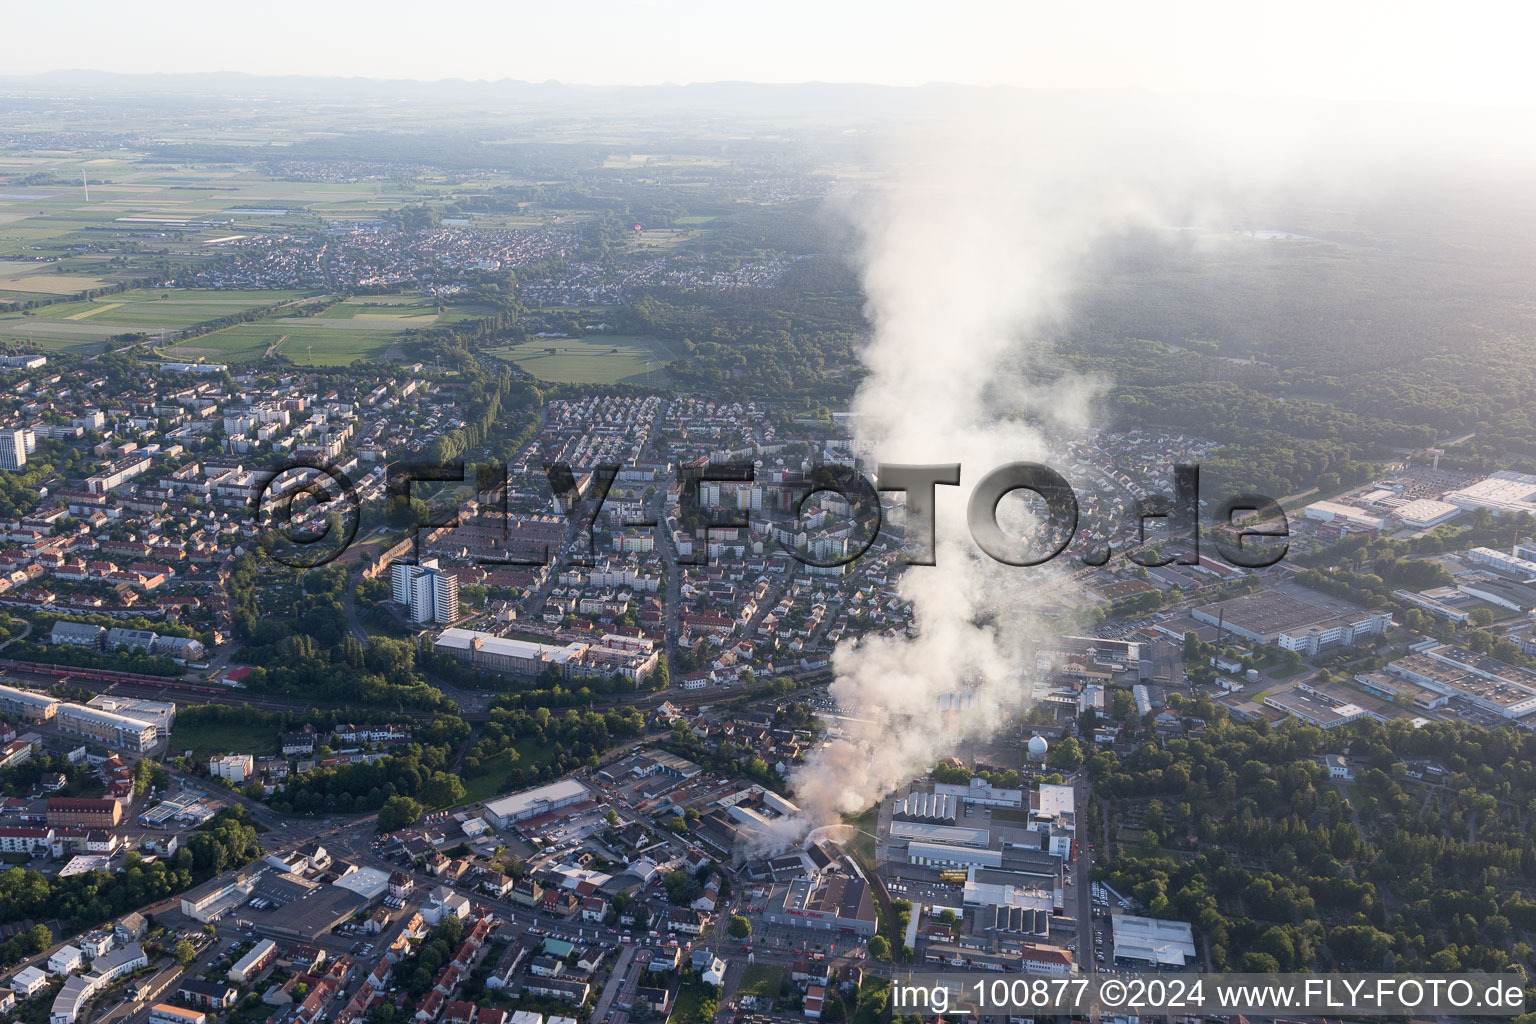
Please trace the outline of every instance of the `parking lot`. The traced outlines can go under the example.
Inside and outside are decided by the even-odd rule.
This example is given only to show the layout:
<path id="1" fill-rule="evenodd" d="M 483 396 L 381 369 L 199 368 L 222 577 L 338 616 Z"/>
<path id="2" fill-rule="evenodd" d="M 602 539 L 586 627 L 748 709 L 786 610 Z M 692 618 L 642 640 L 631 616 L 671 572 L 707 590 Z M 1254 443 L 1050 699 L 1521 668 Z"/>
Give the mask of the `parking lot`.
<path id="1" fill-rule="evenodd" d="M 1099 882 L 1093 882 L 1092 886 L 1093 910 L 1093 933 L 1094 963 L 1102 968 L 1112 967 L 1114 962 L 1111 916 L 1114 911 L 1130 912 L 1135 909 L 1133 903 L 1128 899 L 1118 896 L 1113 890 Z"/>

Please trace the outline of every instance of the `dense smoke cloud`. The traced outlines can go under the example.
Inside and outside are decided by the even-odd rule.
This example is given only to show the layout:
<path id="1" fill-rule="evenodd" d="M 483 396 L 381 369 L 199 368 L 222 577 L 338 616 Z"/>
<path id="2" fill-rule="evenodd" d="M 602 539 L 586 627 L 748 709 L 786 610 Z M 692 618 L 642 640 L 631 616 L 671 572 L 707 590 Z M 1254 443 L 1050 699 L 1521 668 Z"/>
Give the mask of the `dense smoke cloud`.
<path id="1" fill-rule="evenodd" d="M 971 739 L 989 735 L 1027 699 L 1029 684 L 1023 672 L 1028 642 L 1069 625 L 1042 619 L 1037 609 L 1068 591 L 1075 562 L 1064 557 L 1028 571 L 994 562 L 976 549 L 964 520 L 969 491 L 987 471 L 1013 460 L 1049 461 L 1044 433 L 1087 430 L 1094 382 L 1056 375 L 1047 386 L 1036 372 L 1049 357 L 1041 338 L 1063 315 L 1074 273 L 1096 239 L 1139 218 L 1143 205 L 1118 176 L 1118 161 L 1087 132 L 1066 131 L 1015 111 L 1013 116 L 950 120 L 914 133 L 898 145 L 893 183 L 849 204 L 862 238 L 862 278 L 874 335 L 863 355 L 869 373 L 854 402 L 856 442 L 882 463 L 961 463 L 960 487 L 938 487 L 935 565 L 909 567 L 899 589 L 914 608 L 917 636 L 871 636 L 837 648 L 832 696 L 858 718 L 812 754 L 792 780 L 797 800 L 813 825 L 860 811 Z M 1031 522 L 1020 503 L 1013 508 L 1010 533 Z"/>
<path id="2" fill-rule="evenodd" d="M 1373 195 L 1425 174 L 1451 176 L 1443 143 L 1464 129 L 1440 119 L 1364 107 L 1314 108 L 1224 100 L 1174 101 L 1121 93 L 1077 96 L 998 94 L 987 107 L 945 112 L 895 140 L 885 161 L 892 179 L 845 202 L 859 235 L 861 274 L 873 336 L 862 356 L 869 372 L 854 401 L 856 441 L 880 463 L 962 464 L 959 487 L 937 487 L 936 565 L 909 567 L 899 589 L 913 605 L 917 636 L 872 636 L 839 645 L 831 694 L 857 718 L 812 754 L 791 779 L 796 797 L 812 827 L 860 811 L 972 740 L 994 735 L 1028 699 L 1029 641 L 1071 630 L 1071 621 L 1046 619 L 1041 612 L 1072 593 L 1077 550 L 1028 571 L 994 562 L 976 549 L 964 517 L 970 491 L 990 469 L 1020 459 L 1051 463 L 1045 436 L 1086 434 L 1101 382 L 1065 376 L 1052 364 L 1049 342 L 1067 324 L 1075 281 L 1105 270 L 1101 244 L 1127 232 L 1216 254 L 1243 241 L 1232 230 L 1255 211 L 1274 210 L 1297 196 Z M 1008 498 L 1003 525 L 1015 535 L 1028 520 Z"/>

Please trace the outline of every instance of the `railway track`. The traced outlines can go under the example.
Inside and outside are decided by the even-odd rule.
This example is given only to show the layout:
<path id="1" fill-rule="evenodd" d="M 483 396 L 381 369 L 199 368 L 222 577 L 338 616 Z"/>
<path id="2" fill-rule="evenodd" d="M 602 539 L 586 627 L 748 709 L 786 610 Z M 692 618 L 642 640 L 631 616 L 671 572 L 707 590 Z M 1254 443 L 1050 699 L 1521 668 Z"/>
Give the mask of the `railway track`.
<path id="1" fill-rule="evenodd" d="M 0 669 L 16 676 L 28 684 L 51 692 L 61 686 L 111 694 L 152 699 L 180 698 L 184 701 L 249 707 L 260 711 L 301 713 L 312 708 L 322 710 L 346 710 L 348 705 L 332 702 L 310 701 L 253 693 L 234 687 L 200 683 L 181 679 L 87 667 L 0 659 Z M 669 701 L 678 708 L 737 699 L 739 694 L 703 691 L 685 693 L 674 689 L 654 693 L 605 695 L 591 703 L 593 710 L 627 706 L 648 712 Z M 490 720 L 489 710 L 460 711 L 459 717 L 474 725 Z M 391 714 L 420 721 L 429 721 L 434 713 L 420 710 L 399 710 Z M 830 681 L 830 673 L 819 670 L 805 674 L 807 683 L 824 673 Z"/>
<path id="2" fill-rule="evenodd" d="M 63 687 L 92 690 L 99 693 L 154 699 L 180 698 L 184 702 L 208 703 L 247 707 L 266 712 L 303 712 L 313 708 L 323 710 L 344 710 L 349 706 L 333 702 L 306 701 L 270 695 L 255 694 L 232 687 L 195 683 L 178 679 L 46 663 L 0 660 L 0 668 L 33 686 L 50 691 Z M 427 721 L 432 717 L 429 712 L 410 710 L 394 712 L 401 717 Z"/>

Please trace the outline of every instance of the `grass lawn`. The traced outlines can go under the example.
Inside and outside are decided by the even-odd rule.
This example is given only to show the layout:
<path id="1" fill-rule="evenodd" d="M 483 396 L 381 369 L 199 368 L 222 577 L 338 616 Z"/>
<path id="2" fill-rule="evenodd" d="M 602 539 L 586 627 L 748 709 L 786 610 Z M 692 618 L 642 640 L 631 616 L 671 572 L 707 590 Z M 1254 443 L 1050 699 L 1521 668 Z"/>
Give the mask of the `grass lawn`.
<path id="1" fill-rule="evenodd" d="M 784 978 L 784 970 L 782 966 L 755 963 L 745 966 L 737 991 L 737 995 L 749 995 L 761 997 L 776 997 L 780 992 Z"/>
<path id="2" fill-rule="evenodd" d="M 715 1004 L 715 991 L 701 983 L 683 985 L 678 991 L 671 1020 L 684 1024 L 702 1024 L 700 1013 L 706 1003 Z"/>
<path id="3" fill-rule="evenodd" d="M 171 750 L 193 750 L 193 760 L 204 760 L 216 754 L 249 753 L 256 755 L 275 755 L 279 751 L 278 736 L 271 727 L 236 723 L 220 723 L 184 726 L 178 721 L 173 727 L 169 743 Z"/>
<path id="4" fill-rule="evenodd" d="M 520 759 L 519 763 L 525 765 L 541 765 L 547 763 L 553 759 L 553 751 L 530 738 L 516 740 L 514 747 L 518 752 Z"/>
<path id="5" fill-rule="evenodd" d="M 498 796 L 504 787 L 504 781 L 514 762 L 509 757 L 506 751 L 481 764 L 486 768 L 484 773 L 473 778 L 461 777 L 467 794 L 461 804 L 470 804 L 483 802 Z"/>
<path id="6" fill-rule="evenodd" d="M 553 752 L 530 738 L 514 742 L 513 748 L 518 754 L 515 762 L 506 751 L 481 764 L 487 769 L 482 774 L 472 778 L 463 778 L 466 794 L 460 805 L 482 802 L 511 791 L 505 780 L 514 765 L 525 767 L 543 765 L 552 759 Z"/>
<path id="7" fill-rule="evenodd" d="M 510 361 L 537 378 L 568 383 L 611 384 L 633 378 L 630 382 L 641 383 L 651 374 L 658 383 L 665 380 L 664 368 L 672 356 L 656 339 L 636 336 L 593 336 L 581 339 L 562 338 L 534 339 L 519 344 L 489 350 L 492 355 Z"/>

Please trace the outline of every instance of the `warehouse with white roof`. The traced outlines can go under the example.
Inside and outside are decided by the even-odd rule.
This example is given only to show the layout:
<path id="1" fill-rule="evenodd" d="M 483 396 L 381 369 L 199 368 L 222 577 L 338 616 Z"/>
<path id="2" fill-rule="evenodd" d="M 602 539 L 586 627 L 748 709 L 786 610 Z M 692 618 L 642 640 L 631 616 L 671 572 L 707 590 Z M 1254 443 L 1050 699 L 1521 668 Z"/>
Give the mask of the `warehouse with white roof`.
<path id="1" fill-rule="evenodd" d="M 1114 959 L 1117 966 L 1173 970 L 1182 969 L 1195 960 L 1197 954 L 1191 924 L 1184 922 L 1149 918 L 1123 914 L 1112 914 L 1112 931 Z"/>
<path id="2" fill-rule="evenodd" d="M 587 800 L 590 793 L 581 783 L 573 779 L 565 779 L 541 787 L 509 795 L 487 802 L 486 807 L 487 814 L 500 828 L 507 828 L 516 822 L 539 816 Z"/>

